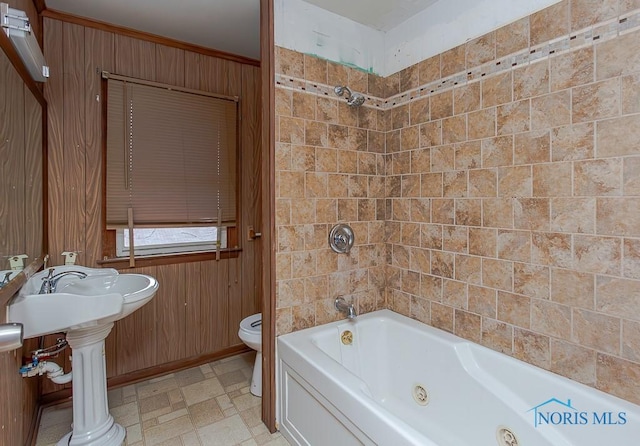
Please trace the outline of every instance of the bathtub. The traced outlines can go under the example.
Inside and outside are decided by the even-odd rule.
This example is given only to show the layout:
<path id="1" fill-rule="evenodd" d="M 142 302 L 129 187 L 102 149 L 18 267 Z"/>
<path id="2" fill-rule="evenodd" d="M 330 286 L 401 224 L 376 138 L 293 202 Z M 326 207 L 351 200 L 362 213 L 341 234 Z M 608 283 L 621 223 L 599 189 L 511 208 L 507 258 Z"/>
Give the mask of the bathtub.
<path id="1" fill-rule="evenodd" d="M 379 445 L 498 446 L 590 446 L 640 444 L 640 406 L 634 404 L 536 367 L 387 310 L 382 310 L 357 317 L 354 321 L 341 321 L 280 336 L 277 340 L 278 412 L 279 429 L 291 444 L 319 446 Z"/>

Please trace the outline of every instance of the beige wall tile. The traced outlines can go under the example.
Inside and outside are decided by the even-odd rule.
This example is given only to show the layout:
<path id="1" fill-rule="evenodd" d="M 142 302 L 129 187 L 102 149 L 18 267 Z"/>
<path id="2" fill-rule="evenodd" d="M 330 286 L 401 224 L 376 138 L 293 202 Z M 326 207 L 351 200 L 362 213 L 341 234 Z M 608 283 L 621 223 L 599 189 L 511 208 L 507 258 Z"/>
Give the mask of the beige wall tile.
<path id="1" fill-rule="evenodd" d="M 494 31 L 489 33 L 475 39 L 471 40 L 466 43 L 466 63 L 468 67 L 474 67 L 495 59 L 496 49 L 496 39 Z"/>
<path id="2" fill-rule="evenodd" d="M 596 198 L 553 198 L 551 201 L 551 230 L 554 231 L 572 233 L 595 233 L 595 218 Z"/>
<path id="3" fill-rule="evenodd" d="M 598 352 L 596 367 L 596 375 L 597 377 L 596 388 L 628 400 L 636 404 L 640 404 L 640 387 L 629 383 L 637 383 L 640 378 L 640 364 L 631 362 L 604 354 Z"/>
<path id="4" fill-rule="evenodd" d="M 640 236 L 640 219 L 637 218 L 640 213 L 640 198 L 635 198 L 627 197 L 625 198 L 598 198 L 596 201 L 596 230 L 598 234 L 626 236 L 636 237 Z"/>
<path id="5" fill-rule="evenodd" d="M 549 199 L 541 198 L 516 198 L 514 201 L 514 225 L 516 229 L 547 230 L 550 226 L 550 220 Z"/>
<path id="6" fill-rule="evenodd" d="M 573 309 L 573 320 L 572 341 L 584 346 L 600 351 L 618 355 L 620 354 L 620 343 L 621 323 L 620 319 L 600 314 L 586 310 L 577 309 Z"/>
<path id="7" fill-rule="evenodd" d="M 550 342 L 551 358 L 551 363 L 550 370 L 561 375 L 568 377 L 579 382 L 593 386 L 596 382 L 596 352 L 590 349 L 578 346 L 564 341 L 551 338 Z"/>
<path id="8" fill-rule="evenodd" d="M 464 44 L 446 51 L 441 54 L 441 76 L 446 77 L 465 70 L 466 45 Z"/>
<path id="9" fill-rule="evenodd" d="M 497 135 L 504 135 L 528 131 L 530 128 L 530 100 L 522 100 L 517 102 L 513 102 L 503 105 L 497 107 Z"/>
<path id="10" fill-rule="evenodd" d="M 445 91 L 447 92 L 432 94 L 434 95 L 429 96 L 430 100 L 430 119 L 435 120 L 444 118 L 449 117 L 453 115 L 453 91 Z"/>
<path id="11" fill-rule="evenodd" d="M 531 330 L 543 334 L 567 340 L 571 339 L 571 311 L 570 307 L 539 299 L 531 299 Z"/>
<path id="12" fill-rule="evenodd" d="M 638 39 L 640 36 L 640 31 L 635 31 L 611 40 L 607 41 L 595 46 L 596 52 L 596 78 L 600 80 L 622 75 L 630 74 L 634 72 L 640 71 L 640 54 L 636 51 Z"/>
<path id="13" fill-rule="evenodd" d="M 613 117 L 620 115 L 621 110 L 620 83 L 619 79 L 615 78 L 595 83 L 573 88 L 572 91 L 572 122 L 576 123 L 602 119 Z"/>
<path id="14" fill-rule="evenodd" d="M 442 121 L 436 121 L 420 125 L 420 136 L 419 143 L 420 147 L 431 147 L 436 146 L 442 144 Z M 387 152 L 388 150 L 388 146 L 387 144 Z"/>
<path id="15" fill-rule="evenodd" d="M 531 236 L 532 247 L 531 250 L 531 258 L 533 262 L 539 265 L 556 266 L 562 268 L 572 268 L 573 262 L 571 247 L 571 236 L 567 234 L 562 234 L 555 232 L 534 232 Z"/>
<path id="16" fill-rule="evenodd" d="M 496 57 L 499 58 L 513 53 L 528 47 L 529 45 L 529 17 L 526 17 L 504 26 L 496 31 Z"/>
<path id="17" fill-rule="evenodd" d="M 511 167 L 502 167 L 498 169 L 498 197 L 532 197 L 532 171 L 531 166 L 513 166 Z"/>
<path id="18" fill-rule="evenodd" d="M 561 2 L 546 8 L 530 16 L 530 44 L 533 46 L 569 33 L 570 26 L 569 17 L 569 0 L 562 0 Z"/>
<path id="19" fill-rule="evenodd" d="M 481 200 L 471 199 L 455 199 L 455 225 L 474 226 L 481 226 L 482 222 L 482 204 Z"/>
<path id="20" fill-rule="evenodd" d="M 570 90 L 566 89 L 561 91 L 532 98 L 531 101 L 531 126 L 532 130 L 538 130 L 551 128 L 569 124 L 571 121 L 571 101 Z"/>
<path id="21" fill-rule="evenodd" d="M 440 55 L 439 55 L 420 61 L 418 65 L 419 75 L 419 81 L 420 85 L 421 85 L 434 81 L 441 78 L 440 67 Z"/>
<path id="22" fill-rule="evenodd" d="M 593 310 L 595 307 L 595 277 L 593 274 L 583 273 L 573 270 L 566 269 L 552 268 L 551 273 L 551 299 L 556 302 L 573 307 L 579 307 Z"/>
<path id="23" fill-rule="evenodd" d="M 616 274 L 620 274 L 621 270 L 621 239 L 608 237 L 599 237 L 583 235 L 576 235 L 574 238 L 574 266 L 577 270 L 594 273 Z"/>
<path id="24" fill-rule="evenodd" d="M 514 100 L 519 100 L 545 94 L 549 92 L 549 63 L 547 58 L 516 69 L 513 71 L 513 90 Z"/>
<path id="25" fill-rule="evenodd" d="M 303 54 L 281 47 L 276 47 L 275 52 L 275 72 L 281 74 L 298 78 L 304 78 L 304 58 Z"/>
<path id="26" fill-rule="evenodd" d="M 497 299 L 497 319 L 515 326 L 525 328 L 529 328 L 530 324 L 530 298 L 528 297 L 516 294 L 499 291 Z"/>
<path id="27" fill-rule="evenodd" d="M 496 110 L 495 106 L 490 108 L 486 108 L 478 111 L 472 112 L 468 114 L 468 139 L 472 140 L 492 137 L 496 135 Z"/>
<path id="28" fill-rule="evenodd" d="M 600 312 L 614 316 L 640 321 L 640 281 L 636 280 L 602 276 L 596 276 L 596 310 Z"/>
<path id="29" fill-rule="evenodd" d="M 493 229 L 475 228 L 469 228 L 469 254 L 487 257 L 495 257 L 497 252 L 497 230 Z"/>
<path id="30" fill-rule="evenodd" d="M 453 333 L 454 315 L 454 309 L 448 306 L 437 303 L 432 301 L 430 304 L 431 316 L 431 323 L 434 327 Z"/>
<path id="31" fill-rule="evenodd" d="M 304 55 L 304 79 L 314 82 L 318 82 L 323 84 L 327 84 L 327 61 L 319 58 L 307 55 Z"/>
<path id="32" fill-rule="evenodd" d="M 498 258 L 506 260 L 511 260 L 521 262 L 531 262 L 531 233 L 524 231 L 499 230 L 498 233 L 497 245 L 498 251 Z"/>
<path id="33" fill-rule="evenodd" d="M 572 186 L 571 182 L 572 174 L 572 167 L 571 163 L 565 162 L 566 163 L 537 164 L 533 166 L 533 196 L 540 197 L 551 197 L 572 196 Z M 552 202 L 552 210 L 553 208 L 553 200 Z"/>
<path id="34" fill-rule="evenodd" d="M 477 286 L 469 285 L 468 290 L 468 310 L 472 312 L 491 319 L 495 319 L 497 315 L 497 291 L 493 289 Z"/>
<path id="35" fill-rule="evenodd" d="M 597 157 L 602 158 L 613 156 L 633 155 L 637 154 L 637 142 L 640 137 L 640 115 L 631 115 L 597 122 L 596 126 L 597 132 L 596 140 L 597 148 Z"/>
<path id="36" fill-rule="evenodd" d="M 482 318 L 482 333 L 481 344 L 487 347 L 502 353 L 511 354 L 513 350 L 513 327 L 502 322 L 487 318 Z"/>
<path id="37" fill-rule="evenodd" d="M 516 327 L 514 330 L 514 357 L 542 368 L 549 369 L 551 361 L 550 356 L 550 339 L 549 337 Z"/>
<path id="38" fill-rule="evenodd" d="M 494 199 L 483 199 L 483 226 L 487 227 L 504 228 L 509 229 L 514 227 L 513 208 L 513 200 L 510 198 L 498 198 Z"/>
<path id="39" fill-rule="evenodd" d="M 573 31 L 581 29 L 599 22 L 613 18 L 618 15 L 618 2 L 614 0 L 571 0 L 571 30 Z"/>
<path id="40" fill-rule="evenodd" d="M 501 260 L 484 258 L 482 261 L 482 282 L 483 286 L 494 288 L 501 290 L 510 291 L 513 289 L 513 266 L 512 262 Z"/>
<path id="41" fill-rule="evenodd" d="M 549 293 L 550 273 L 548 267 L 533 264 L 521 263 L 514 263 L 514 292 L 531 297 L 542 299 L 549 299 Z"/>
<path id="42" fill-rule="evenodd" d="M 454 114 L 466 113 L 480 109 L 481 95 L 480 82 L 475 82 L 473 83 L 456 87 L 453 92 L 454 96 Z"/>
<path id="43" fill-rule="evenodd" d="M 511 70 L 504 73 L 500 73 L 483 80 L 481 84 L 482 94 L 482 107 L 486 108 L 511 102 L 513 98 L 513 79 Z"/>
<path id="44" fill-rule="evenodd" d="M 460 309 L 467 309 L 467 292 L 465 283 L 453 280 L 443 279 L 443 286 L 442 303 L 448 306 Z"/>
<path id="45" fill-rule="evenodd" d="M 623 275 L 629 278 L 640 279 L 640 240 L 636 239 L 629 239 L 625 238 L 623 241 Z"/>
<path id="46" fill-rule="evenodd" d="M 587 47 L 550 57 L 550 81 L 551 91 L 556 91 L 590 83 L 594 81 L 595 65 L 595 60 L 593 47 Z"/>
<path id="47" fill-rule="evenodd" d="M 594 127 L 593 123 L 586 123 L 569 126 L 564 126 L 553 129 L 551 135 L 552 157 L 552 161 L 564 161 L 586 159 L 594 157 Z"/>
<path id="48" fill-rule="evenodd" d="M 640 364 L 640 323 L 634 321 L 622 320 L 622 356 L 627 359 Z"/>
<path id="49" fill-rule="evenodd" d="M 587 160 L 574 163 L 574 195 L 581 196 L 597 196 L 618 195 L 622 195 L 622 160 L 617 158 L 602 160 Z"/>
<path id="50" fill-rule="evenodd" d="M 478 343 L 480 343 L 482 334 L 481 331 L 481 316 L 458 309 L 456 309 L 454 316 L 454 334 L 468 340 Z"/>
<path id="51" fill-rule="evenodd" d="M 510 134 L 509 136 L 501 136 L 494 138 L 484 139 L 481 146 L 482 154 L 482 167 L 495 167 L 513 165 L 513 158 L 514 138 Z"/>

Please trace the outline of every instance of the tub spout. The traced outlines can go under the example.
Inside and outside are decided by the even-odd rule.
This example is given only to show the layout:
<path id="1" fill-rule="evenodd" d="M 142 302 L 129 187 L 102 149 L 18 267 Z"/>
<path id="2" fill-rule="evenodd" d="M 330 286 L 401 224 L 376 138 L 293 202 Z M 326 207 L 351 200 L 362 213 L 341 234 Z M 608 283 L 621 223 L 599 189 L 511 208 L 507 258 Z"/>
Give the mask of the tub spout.
<path id="1" fill-rule="evenodd" d="M 357 316 L 355 308 L 353 304 L 354 303 L 348 304 L 343 297 L 337 297 L 335 301 L 335 308 L 340 312 L 346 313 L 349 319 L 353 319 Z"/>

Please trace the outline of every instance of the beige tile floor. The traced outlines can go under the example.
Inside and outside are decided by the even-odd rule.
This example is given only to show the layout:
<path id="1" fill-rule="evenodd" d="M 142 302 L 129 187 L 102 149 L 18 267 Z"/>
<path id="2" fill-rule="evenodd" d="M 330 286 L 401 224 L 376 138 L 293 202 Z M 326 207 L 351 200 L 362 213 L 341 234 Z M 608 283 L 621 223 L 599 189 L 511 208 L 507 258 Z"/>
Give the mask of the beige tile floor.
<path id="1" fill-rule="evenodd" d="M 288 446 L 288 442 L 279 433 L 271 434 L 261 420 L 261 400 L 250 393 L 249 388 L 255 352 L 250 352 L 109 391 L 108 396 L 110 411 L 116 421 L 127 429 L 126 446 L 133 446 L 255 446 L 259 445 Z M 69 431 L 72 418 L 72 406 L 68 403 L 45 409 L 39 426 L 36 446 L 55 445 L 60 438 Z"/>

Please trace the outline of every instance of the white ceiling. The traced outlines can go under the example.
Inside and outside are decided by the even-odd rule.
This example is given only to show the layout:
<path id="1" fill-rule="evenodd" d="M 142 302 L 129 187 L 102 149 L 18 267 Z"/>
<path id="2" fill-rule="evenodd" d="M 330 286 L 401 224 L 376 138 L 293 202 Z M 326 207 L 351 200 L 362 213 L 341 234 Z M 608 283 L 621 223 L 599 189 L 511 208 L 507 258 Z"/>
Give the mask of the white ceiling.
<path id="1" fill-rule="evenodd" d="M 142 31 L 170 38 L 255 59 L 259 58 L 259 0 L 46 0 L 46 6 L 50 9 Z M 377 30 L 388 31 L 436 2 L 438 0 L 304 0 L 317 6 Z"/>
<path id="2" fill-rule="evenodd" d="M 405 21 L 438 1 L 437 0 L 335 0 L 303 0 L 319 7 L 367 26 L 380 31 L 389 31 Z"/>

